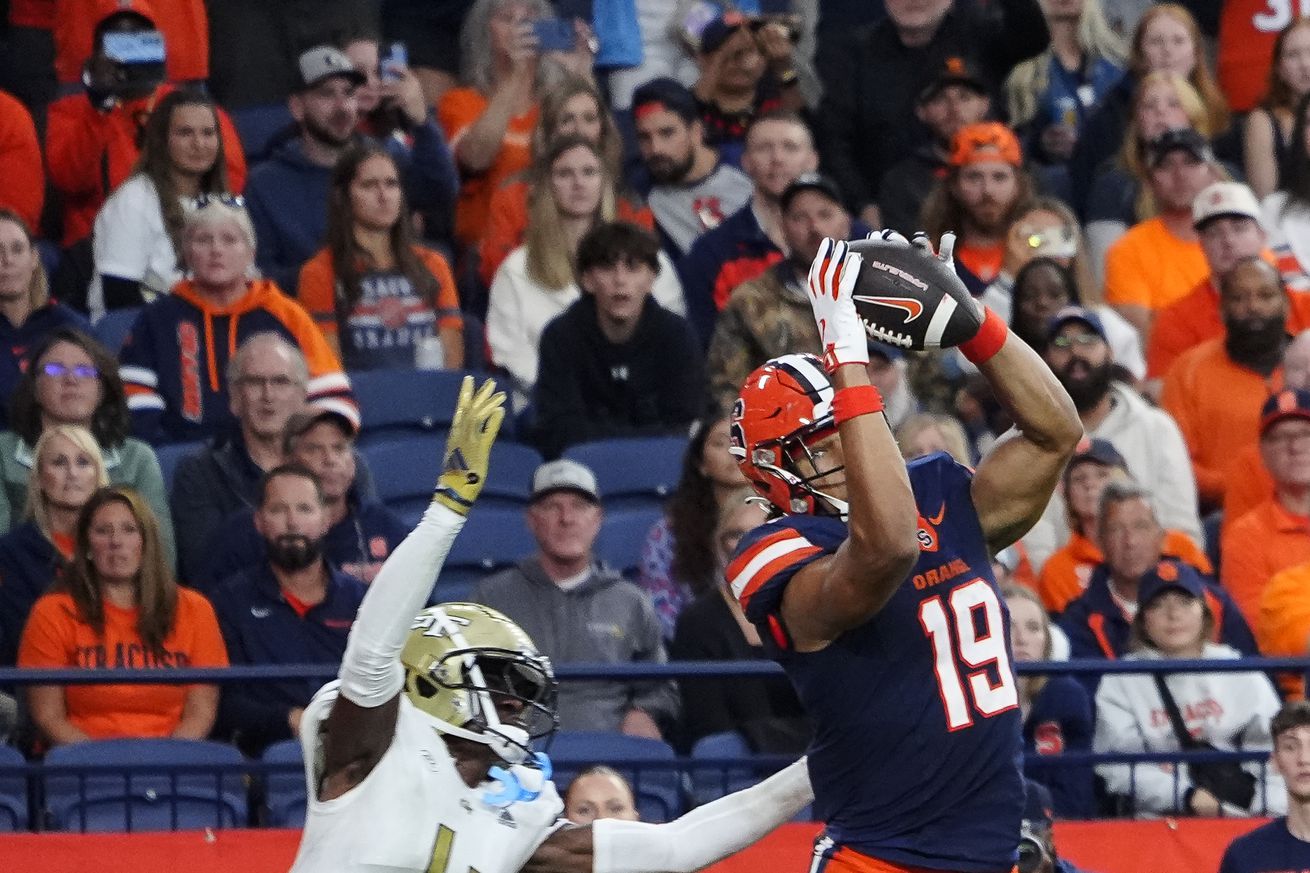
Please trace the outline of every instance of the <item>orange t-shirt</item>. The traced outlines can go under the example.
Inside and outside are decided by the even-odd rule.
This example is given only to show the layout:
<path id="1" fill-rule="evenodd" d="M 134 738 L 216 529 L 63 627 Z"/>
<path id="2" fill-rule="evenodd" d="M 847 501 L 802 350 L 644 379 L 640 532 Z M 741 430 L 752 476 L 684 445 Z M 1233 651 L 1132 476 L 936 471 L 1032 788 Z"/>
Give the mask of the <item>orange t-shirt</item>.
<path id="1" fill-rule="evenodd" d="M 486 286 L 490 286 L 500 265 L 514 249 L 521 245 L 529 222 L 528 203 L 530 185 L 521 178 L 508 181 L 499 187 L 491 197 L 487 223 L 479 244 L 479 277 Z M 654 232 L 654 213 L 643 203 L 622 196 L 616 202 L 616 216 L 618 220 L 632 223 Z"/>
<path id="2" fill-rule="evenodd" d="M 1068 604 L 1084 592 L 1096 567 L 1104 562 L 1104 555 L 1096 544 L 1078 532 L 1071 532 L 1070 540 L 1048 558 L 1041 571 L 1036 589 L 1047 610 L 1054 614 L 1062 613 Z M 1176 558 L 1194 567 L 1203 574 L 1209 575 L 1214 571 L 1203 550 L 1188 536 L 1180 531 L 1166 531 L 1162 551 L 1165 556 Z"/>
<path id="3" fill-rule="evenodd" d="M 17 666 L 31 668 L 137 669 L 228 666 L 228 659 L 213 608 L 203 595 L 191 589 L 179 588 L 174 628 L 164 641 L 165 656 L 161 659 L 144 649 L 136 629 L 137 612 L 105 604 L 105 630 L 101 637 L 79 617 L 71 596 L 63 591 L 44 595 L 34 604 L 20 643 Z M 170 735 L 180 722 L 189 685 L 68 685 L 64 690 L 69 721 L 94 739 L 125 737 L 161 737 Z"/>
<path id="4" fill-rule="evenodd" d="M 1310 561 L 1310 519 L 1288 513 L 1274 497 L 1265 501 L 1227 526 L 1221 538 L 1222 562 L 1220 580 L 1253 627 L 1260 618 L 1261 594 L 1271 578 L 1281 570 Z"/>
<path id="5" fill-rule="evenodd" d="M 135 9 L 153 21 L 164 37 L 167 80 L 174 82 L 208 79 L 209 73 L 209 33 L 206 9 L 203 0 L 164 0 L 154 3 L 143 0 L 57 0 L 54 19 L 55 65 L 58 80 L 62 83 L 80 83 L 84 62 L 92 55 L 94 30 L 98 23 L 110 14 L 125 9 Z"/>
<path id="6" fill-rule="evenodd" d="M 19 214 L 33 233 L 38 233 L 45 192 L 45 180 L 41 149 L 32 117 L 24 105 L 8 93 L 0 90 L 0 207 L 8 208 Z"/>
<path id="7" fill-rule="evenodd" d="M 1260 649 L 1264 655 L 1294 657 L 1307 654 L 1307 639 L 1310 635 L 1310 598 L 1305 595 L 1310 589 L 1310 562 L 1288 567 L 1275 574 L 1265 586 L 1259 600 L 1258 621 L 1251 623 Z"/>
<path id="8" fill-rule="evenodd" d="M 504 182 L 527 167 L 531 161 L 530 147 L 531 135 L 537 121 L 538 109 L 535 104 L 526 112 L 511 119 L 508 126 L 499 151 L 491 165 L 476 175 L 467 175 L 461 169 L 461 187 L 456 207 L 455 236 L 465 246 L 475 246 L 486 229 L 491 199 Z M 452 152 L 458 156 L 459 142 L 469 129 L 485 112 L 488 99 L 476 89 L 464 87 L 447 90 L 441 98 L 437 108 L 438 119 L 444 130 Z"/>
<path id="9" fill-rule="evenodd" d="M 1223 500 L 1223 530 L 1227 529 L 1232 523 L 1263 502 L 1272 498 L 1275 492 L 1274 481 L 1262 462 L 1258 442 L 1244 449 L 1231 463 Z"/>
<path id="10" fill-rule="evenodd" d="M 1219 308 L 1218 292 L 1208 277 L 1191 292 L 1160 310 L 1152 323 L 1147 350 L 1147 375 L 1151 378 L 1163 377 L 1178 356 L 1206 340 L 1223 336 L 1225 332 Z M 1292 336 L 1310 327 L 1310 293 L 1289 290 L 1288 331 Z M 1266 255 L 1272 262 L 1272 255 Z"/>
<path id="11" fill-rule="evenodd" d="M 310 315 L 326 337 L 333 338 L 339 334 L 335 304 L 336 279 L 330 250 L 323 248 L 302 267 L 298 281 L 296 298 Z M 462 325 L 457 288 L 449 264 L 440 253 L 422 246 L 414 246 L 414 251 L 438 284 L 436 306 L 438 327 L 460 329 Z"/>
<path id="12" fill-rule="evenodd" d="M 1240 113 L 1249 112 L 1262 100 L 1268 87 L 1269 71 L 1272 64 L 1273 45 L 1278 33 L 1304 13 L 1298 4 L 1270 2 L 1266 0 L 1224 0 L 1220 14 L 1217 47 L 1217 72 L 1220 85 L 1232 110 Z"/>
<path id="13" fill-rule="evenodd" d="M 1230 467 L 1244 449 L 1258 442 L 1258 426 L 1261 407 L 1268 396 L 1283 387 L 1281 366 L 1268 378 L 1232 362 L 1225 352 L 1222 337 L 1205 342 L 1180 356 L 1165 376 L 1160 404 L 1176 421 L 1188 446 L 1201 499 L 1212 504 L 1222 501 Z"/>
<path id="14" fill-rule="evenodd" d="M 1136 224 L 1110 247 L 1106 255 L 1105 272 L 1105 294 L 1107 302 L 1113 305 L 1138 305 L 1157 312 L 1187 294 L 1208 276 L 1210 271 L 1199 242 L 1181 240 L 1169 231 L 1161 218 L 1157 217 Z"/>
<path id="15" fill-rule="evenodd" d="M 1003 242 L 990 246 L 974 246 L 965 244 L 956 247 L 955 256 L 970 272 L 984 282 L 989 283 L 994 280 L 999 273 L 1003 264 L 1005 250 Z"/>

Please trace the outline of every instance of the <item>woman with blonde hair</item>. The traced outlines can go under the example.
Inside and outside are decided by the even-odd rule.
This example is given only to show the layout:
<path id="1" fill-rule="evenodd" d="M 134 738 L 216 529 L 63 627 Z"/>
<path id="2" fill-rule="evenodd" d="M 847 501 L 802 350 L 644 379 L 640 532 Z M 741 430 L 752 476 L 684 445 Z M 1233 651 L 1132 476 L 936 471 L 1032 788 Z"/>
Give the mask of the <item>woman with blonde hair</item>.
<path id="1" fill-rule="evenodd" d="M 623 170 L 623 143 L 616 124 L 596 86 L 590 80 L 570 76 L 542 96 L 537 123 L 532 133 L 531 150 L 534 158 L 549 153 L 553 141 L 563 136 L 578 136 L 597 143 L 614 186 L 615 212 L 617 218 L 654 232 L 654 217 L 639 195 L 625 186 Z M 513 249 L 522 243 L 529 223 L 529 196 L 532 181 L 529 173 L 519 173 L 500 186 L 492 196 L 486 229 L 479 244 L 478 276 L 489 288 L 500 265 Z"/>
<path id="2" fill-rule="evenodd" d="M 1071 676 L 1035 674 L 1024 674 L 1019 677 L 1018 690 L 1022 716 L 1026 777 L 1051 789 L 1057 815 L 1067 818 L 1086 818 L 1094 814 L 1092 773 L 1086 767 L 1050 766 L 1039 763 L 1042 757 L 1058 755 L 1066 751 L 1090 751 L 1093 732 L 1091 701 L 1083 685 Z M 1014 661 L 1018 663 L 1053 660 L 1055 629 L 1039 598 L 1028 588 L 1011 584 L 1000 589 L 1009 611 Z"/>
<path id="3" fill-rule="evenodd" d="M 536 382 L 539 340 L 546 324 L 579 298 L 581 293 L 573 271 L 578 244 L 590 229 L 615 218 L 615 185 L 599 145 L 589 139 L 577 135 L 558 138 L 533 167 L 528 226 L 523 245 L 512 251 L 499 268 L 491 286 L 486 324 L 488 349 L 493 363 L 507 371 L 512 379 L 520 408 Z M 671 261 L 661 252 L 659 256 L 660 270 L 654 286 L 654 297 L 659 304 L 681 315 L 685 312 L 681 287 Z"/>
<path id="4" fill-rule="evenodd" d="M 1119 673 L 1103 676 L 1096 694 L 1095 751 L 1112 753 L 1177 752 L 1185 748 L 1208 747 L 1224 751 L 1266 752 L 1272 748 L 1269 725 L 1281 702 L 1269 678 L 1261 672 L 1227 672 L 1203 673 Z M 1288 798 L 1280 776 L 1261 762 L 1198 765 L 1165 762 L 1097 766 L 1110 794 L 1125 798 L 1136 816 L 1184 815 L 1240 817 L 1283 814 Z M 1139 581 L 1136 611 L 1132 623 L 1134 649 L 1124 660 L 1232 660 L 1240 657 L 1238 650 L 1210 641 L 1214 621 L 1203 580 L 1195 570 L 1180 562 L 1165 560 L 1146 572 Z M 1170 708 L 1177 710 L 1179 724 L 1175 726 Z"/>
<path id="5" fill-rule="evenodd" d="M 52 592 L 41 597 L 32 609 L 19 649 L 18 666 L 32 668 L 141 669 L 227 666 L 228 660 L 213 608 L 199 592 L 179 587 L 165 561 L 157 524 L 147 504 L 130 488 L 111 486 L 98 490 L 81 510 L 76 527 L 73 558 Z M 201 740 L 209 735 L 217 712 L 218 690 L 215 685 L 34 685 L 28 690 L 32 719 L 50 746 L 117 737 L 174 737 Z"/>
<path id="6" fill-rule="evenodd" d="M 95 437 L 89 430 L 80 426 L 61 424 L 45 428 L 33 449 L 33 463 L 27 490 L 24 520 L 0 539 L 0 646 L 0 666 L 13 666 L 21 633 L 33 605 L 51 586 L 72 556 L 74 533 L 79 512 L 95 491 L 109 483 L 105 462 Z"/>
<path id="7" fill-rule="evenodd" d="M 962 424 L 954 417 L 942 414 L 925 412 L 912 414 L 896 430 L 895 435 L 903 457 L 908 460 L 937 452 L 945 452 L 961 464 L 971 466 L 975 463 L 970 446 L 968 436 Z"/>
<path id="8" fill-rule="evenodd" d="M 1109 27 L 1099 0 L 1042 0 L 1041 5 L 1051 36 L 1051 45 L 1046 51 L 1016 66 L 1004 84 L 1011 125 L 1027 134 L 1030 155 L 1052 164 L 1062 164 L 1068 161 L 1076 144 L 1079 128 L 1123 75 L 1128 49 L 1121 37 Z"/>
<path id="9" fill-rule="evenodd" d="M 1263 103 L 1246 116 L 1243 129 L 1243 161 L 1247 182 L 1258 197 L 1265 198 L 1279 188 L 1280 177 L 1290 152 L 1295 146 L 1297 132 L 1294 127 L 1294 116 L 1300 100 L 1310 93 L 1310 18 L 1301 17 L 1294 20 L 1279 33 L 1274 42 L 1267 89 Z"/>
<path id="10" fill-rule="evenodd" d="M 1092 185 L 1105 162 L 1120 150 L 1131 114 L 1135 95 L 1147 75 L 1153 72 L 1170 72 L 1185 78 L 1201 98 L 1208 121 L 1208 136 L 1216 139 L 1230 132 L 1231 118 L 1226 102 L 1206 61 L 1203 38 L 1195 19 L 1185 7 L 1176 3 L 1167 2 L 1154 5 L 1142 16 L 1132 39 L 1128 63 L 1128 74 L 1107 95 L 1100 108 L 1088 118 L 1070 162 L 1075 207 L 1084 215 Z M 1238 143 L 1223 141 L 1219 147 L 1221 156 L 1236 158 L 1239 153 Z"/>

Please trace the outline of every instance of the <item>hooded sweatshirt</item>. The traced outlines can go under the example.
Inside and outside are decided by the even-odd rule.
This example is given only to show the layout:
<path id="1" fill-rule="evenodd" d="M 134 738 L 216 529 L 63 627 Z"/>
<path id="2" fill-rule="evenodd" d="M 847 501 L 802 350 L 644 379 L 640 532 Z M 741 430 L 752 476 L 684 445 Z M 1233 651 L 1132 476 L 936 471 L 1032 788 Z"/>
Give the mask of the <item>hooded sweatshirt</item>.
<path id="1" fill-rule="evenodd" d="M 566 591 L 548 577 L 535 556 L 477 583 L 468 600 L 496 608 L 517 623 L 554 663 L 664 663 L 666 659 L 659 622 L 650 602 L 641 590 L 601 563 L 594 564 L 588 577 L 577 586 Z M 628 709 L 641 709 L 663 724 L 674 720 L 679 706 L 674 682 L 579 681 L 564 683 L 559 688 L 558 713 L 562 730 L 616 731 Z"/>
<path id="2" fill-rule="evenodd" d="M 120 374 L 125 386 L 135 434 L 151 443 L 194 441 L 224 433 L 235 424 L 229 408 L 227 367 L 242 341 L 257 333 L 272 331 L 283 336 L 302 351 L 309 369 L 308 403 L 341 414 L 359 427 L 359 411 L 337 357 L 302 306 L 281 293 L 273 282 L 261 279 L 250 282 L 247 294 L 229 307 L 218 307 L 203 297 L 189 279 L 176 284 L 170 293 L 143 308 L 120 355 Z"/>
<path id="3" fill-rule="evenodd" d="M 1166 673 L 1166 684 L 1191 735 L 1223 751 L 1268 751 L 1273 748 L 1268 723 L 1282 705 L 1268 677 L 1258 672 Z M 1150 674 L 1109 674 L 1102 679 L 1096 698 L 1097 723 L 1093 746 L 1096 752 L 1167 752 L 1181 749 L 1154 679 Z M 1138 814 L 1160 814 L 1185 811 L 1184 796 L 1193 785 L 1187 764 L 1098 765 L 1097 769 L 1112 794 L 1133 796 Z M 1280 776 L 1257 761 L 1242 766 L 1258 778 L 1252 812 L 1277 815 L 1286 812 L 1286 789 Z M 1242 656 L 1229 646 L 1205 644 L 1203 659 L 1233 659 Z M 1163 660 L 1158 651 L 1147 649 L 1129 654 L 1124 660 Z M 1242 809 L 1224 805 L 1225 815 L 1245 815 Z"/>

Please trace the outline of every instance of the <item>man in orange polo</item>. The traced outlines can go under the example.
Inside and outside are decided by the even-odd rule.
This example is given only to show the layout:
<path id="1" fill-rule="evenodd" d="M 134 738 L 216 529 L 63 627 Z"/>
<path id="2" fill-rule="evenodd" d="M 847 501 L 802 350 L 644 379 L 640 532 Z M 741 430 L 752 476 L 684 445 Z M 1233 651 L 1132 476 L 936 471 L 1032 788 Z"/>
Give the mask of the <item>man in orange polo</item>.
<path id="1" fill-rule="evenodd" d="M 1193 203 L 1200 192 L 1220 177 L 1220 169 L 1205 138 L 1192 129 L 1171 130 L 1150 141 L 1145 148 L 1149 185 L 1159 214 L 1133 226 L 1107 250 L 1105 265 L 1105 300 L 1140 331 L 1144 340 L 1149 337 L 1154 317 L 1160 310 L 1185 295 L 1208 275 L 1209 269 L 1193 224 Z"/>
<path id="2" fill-rule="evenodd" d="M 1256 441 L 1261 406 L 1268 395 L 1282 388 L 1282 354 L 1288 342 L 1286 331 L 1288 300 L 1285 288 L 1276 269 L 1258 257 L 1240 260 L 1220 281 L 1220 309 L 1225 328 L 1225 336 L 1206 341 L 1178 358 L 1165 376 L 1160 405 L 1174 417 L 1188 445 L 1201 503 L 1213 507 L 1221 504 L 1231 465 L 1244 448 Z"/>
<path id="3" fill-rule="evenodd" d="M 1192 209 L 1193 223 L 1210 272 L 1190 293 L 1160 310 L 1153 323 L 1147 350 L 1148 379 L 1161 379 L 1178 356 L 1206 340 L 1221 336 L 1225 330 L 1220 316 L 1217 278 L 1228 272 L 1240 259 L 1266 255 L 1267 236 L 1260 223 L 1260 204 L 1249 186 L 1235 182 L 1215 182 L 1196 196 Z M 1294 333 L 1310 326 L 1310 293 L 1289 290 L 1289 330 Z M 1301 274 L 1283 276 L 1285 282 L 1291 282 Z"/>
<path id="4" fill-rule="evenodd" d="M 1310 561 L 1310 392 L 1287 389 L 1270 396 L 1261 409 L 1259 432 L 1260 454 L 1274 482 L 1275 492 L 1273 496 L 1230 524 L 1223 535 L 1221 581 L 1251 623 L 1258 623 L 1262 591 L 1273 576 L 1281 570 Z"/>

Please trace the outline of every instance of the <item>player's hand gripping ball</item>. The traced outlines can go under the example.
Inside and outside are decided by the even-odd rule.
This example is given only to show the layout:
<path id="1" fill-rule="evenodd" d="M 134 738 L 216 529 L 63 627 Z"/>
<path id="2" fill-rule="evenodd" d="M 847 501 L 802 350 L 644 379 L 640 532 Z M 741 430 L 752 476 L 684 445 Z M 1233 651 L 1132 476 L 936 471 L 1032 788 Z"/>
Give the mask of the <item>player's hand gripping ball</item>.
<path id="1" fill-rule="evenodd" d="M 895 231 L 885 230 L 849 244 L 851 252 L 861 255 L 862 266 L 851 297 L 869 338 L 903 349 L 918 350 L 954 347 L 974 337 L 983 323 L 984 308 L 974 299 L 955 272 L 952 256 L 955 237 L 949 232 L 942 235 L 939 254 L 934 252 L 926 234 L 916 234 L 912 243 Z"/>

